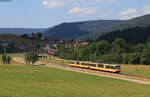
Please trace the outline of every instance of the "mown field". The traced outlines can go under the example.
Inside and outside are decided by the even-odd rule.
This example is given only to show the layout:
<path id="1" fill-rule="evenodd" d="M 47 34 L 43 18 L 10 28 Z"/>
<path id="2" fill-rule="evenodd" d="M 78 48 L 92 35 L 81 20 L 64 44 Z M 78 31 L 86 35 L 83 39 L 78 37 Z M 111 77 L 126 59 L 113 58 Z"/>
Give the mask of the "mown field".
<path id="1" fill-rule="evenodd" d="M 150 95 L 150 85 L 146 85 L 133 83 L 126 81 L 119 80 L 115 79 L 107 78 L 96 76 L 79 73 L 62 70 L 51 68 L 42 67 L 26 66 L 0 66 L 0 97 L 149 97 Z"/>
<path id="2" fill-rule="evenodd" d="M 130 74 L 140 76 L 146 77 L 150 78 L 150 64 L 149 66 L 143 65 L 122 65 L 122 72 L 120 73 Z"/>
<path id="3" fill-rule="evenodd" d="M 69 65 L 69 61 L 67 60 L 63 60 L 55 57 L 51 57 L 49 58 L 40 58 L 40 61 L 48 62 L 52 63 L 57 64 Z"/>

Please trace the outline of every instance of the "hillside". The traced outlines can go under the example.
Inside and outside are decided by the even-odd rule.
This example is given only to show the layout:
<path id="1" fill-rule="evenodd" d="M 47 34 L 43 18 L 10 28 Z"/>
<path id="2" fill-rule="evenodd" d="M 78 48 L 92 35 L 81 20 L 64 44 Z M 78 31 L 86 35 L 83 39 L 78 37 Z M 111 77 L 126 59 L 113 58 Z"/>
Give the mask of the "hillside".
<path id="1" fill-rule="evenodd" d="M 16 44 L 24 44 L 28 46 L 32 46 L 30 45 L 38 43 L 39 45 L 39 43 L 43 43 L 46 41 L 36 40 L 35 40 L 27 38 L 20 37 L 19 35 L 11 34 L 0 34 L 0 42 L 4 42 Z"/>
<path id="2" fill-rule="evenodd" d="M 93 33 L 94 32 L 98 32 L 96 31 L 102 30 L 115 24 L 121 23 L 123 21 L 117 20 L 98 20 L 96 21 L 89 21 L 81 22 L 67 23 L 63 23 L 61 24 L 48 29 L 48 30 L 44 32 L 44 35 L 47 37 L 51 37 L 63 39 L 70 39 L 72 38 L 81 36 Z"/>
<path id="3" fill-rule="evenodd" d="M 46 29 L 41 29 L 29 28 L 30 29 L 26 28 L 0 28 L 0 33 L 11 34 L 20 34 L 18 35 L 22 34 L 26 34 L 24 33 L 29 34 L 38 32 L 42 32 Z"/>
<path id="4" fill-rule="evenodd" d="M 146 15 L 142 16 L 128 20 L 120 22 L 122 23 L 116 24 L 115 24 L 102 30 L 100 30 L 94 33 L 80 37 L 79 39 L 84 40 L 90 39 L 91 40 L 97 40 L 98 38 L 101 39 L 99 37 L 104 34 L 115 31 L 119 30 L 130 29 L 128 28 L 142 27 L 146 27 L 150 26 L 150 15 Z"/>
<path id="5" fill-rule="evenodd" d="M 123 30 L 119 31 L 121 30 L 115 31 L 114 31 L 110 33 L 105 34 L 99 37 L 97 41 L 104 40 L 108 40 L 110 42 L 114 41 L 116 38 L 120 38 L 120 37 L 126 40 L 126 42 L 130 43 L 131 44 L 143 43 L 147 41 L 150 36 L 150 26 L 148 27 L 140 27 L 132 28 Z"/>

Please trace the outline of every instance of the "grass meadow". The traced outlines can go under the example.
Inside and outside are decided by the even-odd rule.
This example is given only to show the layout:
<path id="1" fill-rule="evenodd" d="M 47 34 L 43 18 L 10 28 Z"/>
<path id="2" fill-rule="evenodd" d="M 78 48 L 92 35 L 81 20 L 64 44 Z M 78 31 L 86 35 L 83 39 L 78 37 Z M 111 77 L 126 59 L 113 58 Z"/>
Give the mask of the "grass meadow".
<path id="1" fill-rule="evenodd" d="M 140 76 L 146 77 L 150 78 L 150 64 L 149 66 L 143 65 L 122 65 L 122 73 L 135 75 Z"/>
<path id="2" fill-rule="evenodd" d="M 40 61 L 50 62 L 51 63 L 58 64 L 69 65 L 69 61 L 67 60 L 63 60 L 56 57 L 50 57 L 48 58 L 40 58 Z"/>
<path id="3" fill-rule="evenodd" d="M 79 73 L 68 71 L 51 68 L 44 67 L 24 66 L 0 66 L 0 97 L 150 97 L 150 85 L 148 85 L 138 84 L 126 81 L 102 77 L 90 75 Z"/>

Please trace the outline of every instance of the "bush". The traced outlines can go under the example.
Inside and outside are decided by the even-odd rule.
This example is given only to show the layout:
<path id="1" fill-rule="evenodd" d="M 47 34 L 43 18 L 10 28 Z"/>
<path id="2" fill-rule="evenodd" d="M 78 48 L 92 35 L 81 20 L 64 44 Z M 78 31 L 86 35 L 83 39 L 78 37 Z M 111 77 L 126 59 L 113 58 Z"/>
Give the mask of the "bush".
<path id="1" fill-rule="evenodd" d="M 10 64 L 10 63 L 12 59 L 11 57 L 4 54 L 3 56 L 2 54 L 2 59 L 1 60 L 3 64 Z"/>

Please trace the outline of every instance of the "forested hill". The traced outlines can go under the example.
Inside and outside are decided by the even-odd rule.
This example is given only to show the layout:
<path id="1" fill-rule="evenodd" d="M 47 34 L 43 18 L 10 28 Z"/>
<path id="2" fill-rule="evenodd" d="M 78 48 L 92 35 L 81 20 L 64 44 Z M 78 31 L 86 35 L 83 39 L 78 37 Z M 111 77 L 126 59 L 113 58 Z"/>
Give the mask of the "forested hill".
<path id="1" fill-rule="evenodd" d="M 0 35 L 1 33 L 6 34 L 29 34 L 38 32 L 42 32 L 47 29 L 38 28 L 40 29 L 30 28 L 0 28 Z"/>
<path id="2" fill-rule="evenodd" d="M 121 38 L 125 39 L 127 43 L 134 44 L 141 43 L 145 43 L 150 36 L 150 26 L 148 27 L 139 27 L 133 28 L 122 30 L 114 31 L 110 33 L 105 34 L 99 37 L 97 41 L 104 40 L 108 40 L 110 42 L 114 41 L 116 38 Z"/>
<path id="3" fill-rule="evenodd" d="M 97 20 L 95 21 L 89 21 L 81 22 L 67 23 L 63 23 L 61 24 L 50 28 L 46 31 L 45 31 L 44 35 L 47 37 L 53 37 L 63 39 L 70 39 L 76 37 L 78 37 L 84 35 L 90 34 L 96 32 L 100 30 L 102 30 L 115 24 L 121 23 L 123 21 L 119 20 Z"/>
<path id="4" fill-rule="evenodd" d="M 27 38 L 21 37 L 20 35 L 12 34 L 0 34 L 0 43 L 4 43 L 2 42 L 6 43 L 4 42 L 11 44 L 16 45 L 14 44 L 18 44 L 21 45 L 19 44 L 23 45 L 21 44 L 28 46 L 30 46 L 38 44 L 42 44 L 46 42 L 47 41 L 42 40 L 38 40 Z"/>
<path id="5" fill-rule="evenodd" d="M 100 40 L 101 35 L 108 33 L 110 33 L 114 31 L 125 30 L 126 29 L 138 27 L 146 27 L 150 26 L 150 15 L 145 15 L 143 16 L 142 16 L 128 20 L 122 22 L 118 24 L 115 24 L 102 30 L 100 30 L 94 33 L 80 37 L 79 39 L 84 40 L 90 39 L 91 40 L 97 40 L 99 38 Z M 134 33 L 135 35 L 137 34 L 135 33 Z M 129 36 L 128 34 L 127 36 Z"/>

